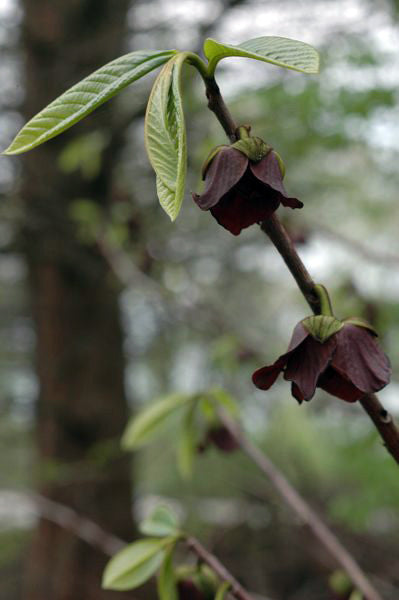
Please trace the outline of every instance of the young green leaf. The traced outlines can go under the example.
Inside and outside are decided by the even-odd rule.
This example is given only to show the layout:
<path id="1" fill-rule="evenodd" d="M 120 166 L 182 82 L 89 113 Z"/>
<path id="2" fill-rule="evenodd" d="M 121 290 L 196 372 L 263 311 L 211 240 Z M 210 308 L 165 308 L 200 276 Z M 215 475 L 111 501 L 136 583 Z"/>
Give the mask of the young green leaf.
<path id="1" fill-rule="evenodd" d="M 191 396 L 175 393 L 162 398 L 140 413 L 129 421 L 122 437 L 122 447 L 126 449 L 136 449 L 146 444 L 157 436 L 162 430 L 168 417 L 182 406 L 189 400 Z"/>
<path id="2" fill-rule="evenodd" d="M 186 58 L 186 53 L 180 53 L 170 59 L 164 67 L 155 82 L 148 102 L 145 120 L 145 140 L 148 156 L 157 176 L 157 192 L 162 207 L 173 221 L 179 213 L 184 195 L 187 155 L 185 125 L 180 86 L 182 66 Z"/>
<path id="3" fill-rule="evenodd" d="M 175 513 L 167 507 L 163 505 L 156 507 L 156 508 L 151 515 L 140 524 L 140 532 L 146 535 L 159 537 L 170 536 L 176 536 L 179 532 L 179 522 Z"/>
<path id="4" fill-rule="evenodd" d="M 166 554 L 161 567 L 158 578 L 157 585 L 159 600 L 178 600 L 178 596 L 174 571 L 173 566 L 173 558 L 174 546 L 172 546 Z"/>
<path id="5" fill-rule="evenodd" d="M 188 479 L 192 476 L 194 459 L 196 454 L 197 440 L 197 433 L 195 425 L 195 420 L 197 405 L 197 403 L 194 403 L 188 407 L 187 411 L 182 420 L 177 450 L 177 465 L 180 473 L 183 479 Z"/>
<path id="6" fill-rule="evenodd" d="M 30 120 L 17 135 L 9 147 L 5 150 L 4 154 L 17 154 L 25 152 L 43 143 L 64 131 L 79 121 L 130 84 L 166 62 L 175 54 L 176 50 L 160 51 L 150 50 L 133 52 L 120 57 L 102 67 L 65 92 Z"/>
<path id="7" fill-rule="evenodd" d="M 215 600 L 224 600 L 231 585 L 229 582 L 225 582 L 221 583 L 217 590 L 215 597 Z"/>
<path id="8" fill-rule="evenodd" d="M 309 74 L 318 73 L 319 69 L 319 56 L 317 51 L 311 46 L 305 43 L 299 41 L 281 37 L 268 36 L 255 38 L 236 45 L 231 45 L 220 43 L 213 39 L 209 38 L 204 42 L 204 52 L 209 62 L 209 70 L 212 74 L 218 62 L 222 59 L 228 57 L 241 57 L 250 58 L 266 62 L 282 67 Z"/>
<path id="9" fill-rule="evenodd" d="M 155 539 L 140 540 L 128 545 L 116 554 L 108 563 L 104 571 L 102 584 L 103 588 L 122 591 L 136 588 L 149 579 L 159 568 L 164 558 L 167 546 L 174 541 L 169 538 Z"/>
<path id="10" fill-rule="evenodd" d="M 238 406 L 236 402 L 229 392 L 221 388 L 211 388 L 209 391 L 209 396 L 213 398 L 217 404 L 221 406 L 233 416 L 236 417 L 239 411 Z"/>

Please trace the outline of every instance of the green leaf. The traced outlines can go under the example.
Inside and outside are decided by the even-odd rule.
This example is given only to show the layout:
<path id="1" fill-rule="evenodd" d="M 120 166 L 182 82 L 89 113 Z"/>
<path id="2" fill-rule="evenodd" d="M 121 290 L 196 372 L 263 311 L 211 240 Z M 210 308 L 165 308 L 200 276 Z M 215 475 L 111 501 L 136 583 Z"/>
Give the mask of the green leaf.
<path id="1" fill-rule="evenodd" d="M 107 145 L 109 140 L 108 136 L 102 132 L 97 130 L 84 135 L 74 137 L 62 150 L 58 158 L 58 164 L 61 170 L 66 173 L 71 173 L 79 169 L 86 180 L 91 180 L 97 176 L 100 170 L 102 161 L 102 152 Z"/>
<path id="2" fill-rule="evenodd" d="M 209 391 L 209 395 L 220 405 L 228 412 L 235 417 L 238 415 L 239 411 L 238 406 L 236 402 L 229 392 L 221 388 L 211 388 Z"/>
<path id="3" fill-rule="evenodd" d="M 223 582 L 218 588 L 215 596 L 215 600 L 224 600 L 229 589 L 230 589 L 231 585 L 229 582 Z"/>
<path id="4" fill-rule="evenodd" d="M 184 194 L 187 160 L 186 135 L 180 85 L 182 66 L 186 58 L 186 53 L 180 53 L 169 60 L 160 73 L 155 82 L 148 102 L 145 120 L 145 140 L 148 156 L 157 176 L 157 192 L 161 205 L 171 219 L 175 220 L 180 210 Z"/>
<path id="5" fill-rule="evenodd" d="M 149 50 L 129 53 L 105 65 L 75 85 L 60 96 L 30 120 L 17 135 L 9 147 L 5 150 L 4 154 L 18 154 L 30 150 L 63 132 L 89 114 L 99 106 L 114 96 L 127 86 L 163 64 L 176 54 L 176 50 L 161 51 Z"/>
<path id="6" fill-rule="evenodd" d="M 136 588 L 149 579 L 159 568 L 165 556 L 165 549 L 173 541 L 169 538 L 162 539 L 152 539 L 140 540 L 128 545 L 116 554 L 108 563 L 103 574 L 103 579 L 102 584 L 103 588 L 123 591 Z"/>
<path id="7" fill-rule="evenodd" d="M 130 420 L 122 437 L 122 447 L 126 449 L 136 449 L 146 444 L 157 436 L 163 428 L 168 417 L 182 406 L 189 400 L 191 396 L 175 393 L 162 398 Z"/>
<path id="8" fill-rule="evenodd" d="M 173 560 L 174 544 L 168 551 L 163 561 L 157 583 L 157 587 L 159 600 L 178 600 L 178 596 L 174 571 L 173 566 Z"/>
<path id="9" fill-rule="evenodd" d="M 166 506 L 162 505 L 157 507 L 150 516 L 141 523 L 139 528 L 141 533 L 151 536 L 162 537 L 166 536 L 177 535 L 179 531 L 179 522 L 175 513 Z"/>
<path id="10" fill-rule="evenodd" d="M 255 38 L 244 42 L 238 45 L 233 45 L 223 44 L 213 39 L 209 38 L 204 42 L 204 52 L 210 63 L 209 70 L 212 72 L 220 60 L 226 57 L 241 57 L 250 58 L 270 63 L 279 66 L 305 73 L 318 73 L 319 69 L 319 56 L 317 51 L 311 46 L 305 43 L 299 41 L 281 37 L 268 36 Z"/>
<path id="11" fill-rule="evenodd" d="M 197 442 L 197 433 L 195 425 L 195 420 L 197 405 L 197 403 L 193 403 L 188 409 L 183 419 L 182 423 L 177 451 L 177 465 L 180 473 L 183 479 L 188 479 L 192 476 L 194 460 L 196 454 Z"/>

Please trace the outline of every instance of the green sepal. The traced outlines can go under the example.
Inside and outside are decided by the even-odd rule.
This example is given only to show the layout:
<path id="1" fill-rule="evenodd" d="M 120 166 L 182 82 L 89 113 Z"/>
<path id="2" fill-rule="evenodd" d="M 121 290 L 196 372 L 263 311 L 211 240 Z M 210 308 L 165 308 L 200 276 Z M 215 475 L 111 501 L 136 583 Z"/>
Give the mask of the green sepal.
<path id="1" fill-rule="evenodd" d="M 197 585 L 203 594 L 207 598 L 214 598 L 216 592 L 220 582 L 213 570 L 206 565 L 202 564 L 193 578 L 193 582 Z"/>
<path id="2" fill-rule="evenodd" d="M 205 179 L 206 173 L 211 163 L 218 153 L 218 152 L 224 148 L 228 148 L 230 146 L 226 145 L 219 145 L 217 146 L 211 150 L 203 164 L 201 172 L 203 181 Z"/>
<path id="3" fill-rule="evenodd" d="M 308 317 L 300 322 L 313 338 L 322 343 L 326 342 L 330 337 L 338 332 L 345 325 L 335 317 L 322 315 Z"/>
<path id="4" fill-rule="evenodd" d="M 248 137 L 243 139 L 240 139 L 230 146 L 238 150 L 246 156 L 250 160 L 253 162 L 258 162 L 268 154 L 273 148 L 258 137 Z"/>
<path id="5" fill-rule="evenodd" d="M 226 597 L 231 585 L 229 582 L 226 581 L 221 583 L 216 593 L 215 600 L 224 600 Z"/>
<path id="6" fill-rule="evenodd" d="M 364 328 L 370 331 L 373 335 L 378 336 L 378 334 L 376 330 L 364 319 L 360 317 L 349 317 L 342 320 L 343 324 L 349 324 Z"/>

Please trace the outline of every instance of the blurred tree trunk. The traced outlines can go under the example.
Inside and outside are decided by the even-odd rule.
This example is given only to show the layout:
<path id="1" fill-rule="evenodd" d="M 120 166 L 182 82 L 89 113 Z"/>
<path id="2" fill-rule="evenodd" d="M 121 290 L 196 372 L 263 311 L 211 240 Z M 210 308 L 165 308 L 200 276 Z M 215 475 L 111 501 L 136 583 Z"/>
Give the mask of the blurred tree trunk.
<path id="1" fill-rule="evenodd" d="M 131 504 L 128 460 L 117 453 L 118 439 L 126 421 L 127 411 L 123 382 L 124 370 L 117 290 L 107 265 L 95 246 L 82 243 L 69 216 L 71 202 L 82 198 L 92 200 L 105 209 L 113 199 L 113 169 L 120 140 L 112 135 L 116 104 L 111 102 L 73 130 L 35 150 L 24 158 L 23 200 L 25 213 L 22 238 L 28 265 L 37 342 L 36 360 L 40 387 L 37 414 L 38 456 L 47 469 L 42 470 L 41 492 L 54 500 L 72 507 L 80 514 L 93 520 L 106 530 L 126 539 L 132 536 Z M 100 66 L 122 53 L 128 0 L 23 0 L 26 98 L 23 115 L 28 119 L 68 87 Z M 25 595 L 26 600 L 100 600 L 121 596 L 100 590 L 101 575 L 106 559 L 104 555 L 57 525 L 41 519 L 33 539 L 29 562 Z M 67 175 L 58 167 L 60 151 L 70 140 L 95 129 L 105 132 L 111 140 L 103 152 L 100 170 L 89 180 L 76 171 Z"/>

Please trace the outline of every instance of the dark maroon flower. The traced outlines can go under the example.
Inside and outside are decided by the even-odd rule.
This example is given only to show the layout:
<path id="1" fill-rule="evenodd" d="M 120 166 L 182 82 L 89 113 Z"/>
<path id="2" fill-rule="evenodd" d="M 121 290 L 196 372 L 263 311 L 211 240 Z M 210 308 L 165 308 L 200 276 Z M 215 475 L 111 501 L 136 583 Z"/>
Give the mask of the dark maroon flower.
<path id="1" fill-rule="evenodd" d="M 317 386 L 339 398 L 349 402 L 354 402 L 366 394 L 379 391 L 389 382 L 391 372 L 389 360 L 376 341 L 376 334 L 372 328 L 360 319 L 353 318 L 341 322 L 330 316 L 318 316 L 305 319 L 296 326 L 287 352 L 281 356 L 271 365 L 259 369 L 253 374 L 252 379 L 255 385 L 262 390 L 268 390 L 273 384 L 280 373 L 284 371 L 284 379 L 292 382 L 291 393 L 300 403 L 304 400 L 311 400 Z"/>
<path id="2" fill-rule="evenodd" d="M 205 192 L 201 195 L 193 194 L 193 199 L 202 210 L 210 210 L 216 220 L 233 234 L 238 235 L 242 229 L 269 218 L 281 203 L 292 208 L 300 208 L 304 205 L 298 199 L 289 197 L 286 192 L 283 185 L 283 176 L 279 159 L 274 151 L 268 147 L 262 142 L 265 149 L 257 161 L 252 160 L 243 152 L 232 146 L 225 146 L 220 148 L 207 166 L 204 174 L 205 184 Z M 250 138 L 256 144 L 259 138 Z"/>
<path id="3" fill-rule="evenodd" d="M 239 444 L 237 440 L 229 430 L 223 425 L 219 425 L 210 429 L 207 435 L 207 440 L 223 452 L 229 453 L 234 451 L 239 448 Z"/>

